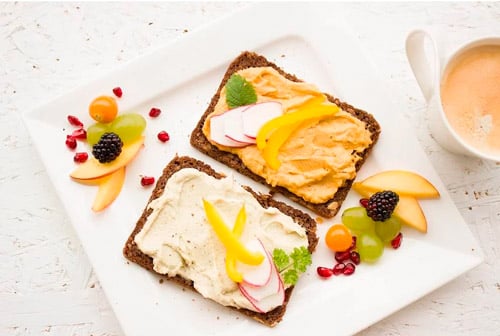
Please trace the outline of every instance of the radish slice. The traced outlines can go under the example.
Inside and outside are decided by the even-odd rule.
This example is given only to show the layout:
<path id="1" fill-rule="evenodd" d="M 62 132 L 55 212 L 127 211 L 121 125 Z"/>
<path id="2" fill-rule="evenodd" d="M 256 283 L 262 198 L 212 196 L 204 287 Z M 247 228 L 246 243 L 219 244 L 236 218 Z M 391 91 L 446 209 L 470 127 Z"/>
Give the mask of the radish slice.
<path id="1" fill-rule="evenodd" d="M 273 309 L 279 306 L 283 305 L 285 298 L 285 291 L 283 286 L 280 286 L 279 290 L 277 293 L 255 302 L 255 303 L 251 302 L 254 306 L 259 312 L 264 313 L 268 312 Z"/>
<path id="2" fill-rule="evenodd" d="M 285 298 L 285 292 L 284 285 L 274 265 L 273 268 L 276 273 L 278 277 L 278 281 L 279 287 L 277 292 L 268 296 L 263 297 L 262 299 L 258 300 L 251 296 L 244 290 L 243 285 L 239 286 L 241 292 L 249 301 L 256 310 L 260 313 L 266 313 L 275 308 L 279 306 L 283 305 Z"/>
<path id="3" fill-rule="evenodd" d="M 270 120 L 282 115 L 283 113 L 281 103 L 272 101 L 271 102 L 267 102 L 255 104 L 250 106 L 241 113 L 243 126 L 243 134 L 248 137 L 255 139 L 257 136 L 258 132 L 263 125 Z"/>
<path id="4" fill-rule="evenodd" d="M 247 298 L 251 298 L 257 301 L 264 299 L 264 298 L 275 294 L 279 292 L 279 290 L 283 285 L 280 277 L 273 263 L 272 268 L 271 276 L 269 282 L 264 286 L 257 287 L 249 285 L 245 282 L 240 283 L 240 290 L 244 293 Z"/>
<path id="5" fill-rule="evenodd" d="M 250 286 L 259 287 L 268 284 L 272 274 L 274 264 L 271 257 L 265 249 L 262 243 L 258 239 L 254 239 L 247 243 L 246 246 L 249 250 L 262 253 L 264 255 L 264 259 L 261 264 L 255 266 L 249 265 L 239 262 L 236 263 L 236 267 L 238 271 L 242 274 L 243 278 L 243 282 Z"/>
<path id="6" fill-rule="evenodd" d="M 249 106 L 241 106 L 230 110 L 225 113 L 224 126 L 224 132 L 227 137 L 234 141 L 251 144 L 255 144 L 255 139 L 250 138 L 244 135 L 243 130 L 242 112 L 246 110 Z"/>
<path id="7" fill-rule="evenodd" d="M 235 141 L 225 136 L 225 120 L 227 117 L 226 115 L 228 112 L 222 114 L 214 116 L 210 119 L 210 138 L 215 142 L 221 145 L 231 147 L 243 147 L 249 145 L 246 143 Z"/>

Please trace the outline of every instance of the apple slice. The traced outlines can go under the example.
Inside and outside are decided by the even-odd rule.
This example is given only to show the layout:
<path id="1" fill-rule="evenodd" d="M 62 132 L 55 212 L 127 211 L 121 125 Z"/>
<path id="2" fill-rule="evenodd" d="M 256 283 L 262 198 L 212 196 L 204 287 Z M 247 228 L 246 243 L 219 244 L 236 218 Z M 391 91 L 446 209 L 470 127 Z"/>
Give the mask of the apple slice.
<path id="1" fill-rule="evenodd" d="M 125 166 L 132 161 L 142 147 L 144 142 L 144 136 L 142 136 L 135 141 L 123 146 L 122 151 L 118 157 L 112 162 L 103 164 L 93 157 L 89 158 L 85 163 L 79 165 L 70 175 L 72 178 L 84 180 L 89 179 L 95 179 L 112 173 Z"/>
<path id="2" fill-rule="evenodd" d="M 244 135 L 243 130 L 242 112 L 246 110 L 249 106 L 241 106 L 230 110 L 224 113 L 224 135 L 234 141 L 250 144 L 255 144 L 255 139 L 250 138 Z"/>
<path id="3" fill-rule="evenodd" d="M 423 233 L 427 233 L 427 221 L 424 213 L 417 199 L 410 196 L 400 195 L 398 204 L 394 210 L 393 215 L 399 219 L 400 219 L 402 223 L 415 229 Z M 381 190 L 374 191 L 369 188 L 365 188 L 363 184 L 358 182 L 359 183 L 353 183 L 352 188 L 357 192 L 363 197 L 368 198 L 376 192 Z"/>
<path id="4" fill-rule="evenodd" d="M 125 179 L 125 167 L 122 167 L 105 177 L 105 179 L 99 185 L 98 191 L 93 203 L 92 208 L 93 211 L 98 212 L 103 210 L 111 204 L 117 197 L 120 193 Z"/>
<path id="5" fill-rule="evenodd" d="M 418 198 L 439 198 L 441 193 L 426 179 L 420 175 L 411 171 L 401 170 L 390 170 L 388 171 L 384 171 L 371 176 L 360 182 L 364 188 L 371 189 L 375 192 L 381 190 L 391 190 L 401 195 L 412 196 Z"/>
<path id="6" fill-rule="evenodd" d="M 254 239 L 245 244 L 247 249 L 254 252 L 261 253 L 264 255 L 264 259 L 261 264 L 255 266 L 242 263 L 237 261 L 236 266 L 237 270 L 242 274 L 243 278 L 243 282 L 251 286 L 257 287 L 264 286 L 270 281 L 271 276 L 273 269 L 273 263 L 272 258 L 266 250 L 260 240 Z"/>
<path id="7" fill-rule="evenodd" d="M 257 136 L 259 130 L 266 122 L 279 116 L 283 114 L 281 103 L 272 101 L 270 102 L 258 103 L 250 106 L 241 113 L 243 126 L 243 134 L 248 137 L 255 139 Z"/>
<path id="8" fill-rule="evenodd" d="M 244 142 L 236 141 L 226 136 L 225 129 L 225 120 L 227 119 L 227 115 L 225 115 L 230 111 L 217 115 L 210 118 L 210 139 L 215 142 L 223 146 L 232 147 L 244 147 L 250 144 Z"/>

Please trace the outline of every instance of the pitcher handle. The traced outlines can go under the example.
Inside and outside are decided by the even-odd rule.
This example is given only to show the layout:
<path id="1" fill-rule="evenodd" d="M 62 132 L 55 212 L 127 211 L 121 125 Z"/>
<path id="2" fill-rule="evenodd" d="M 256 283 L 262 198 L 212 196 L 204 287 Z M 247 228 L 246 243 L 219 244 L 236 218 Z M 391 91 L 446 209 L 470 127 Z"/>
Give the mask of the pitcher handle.
<path id="1" fill-rule="evenodd" d="M 423 95 L 427 102 L 432 98 L 435 89 L 435 85 L 439 83 L 439 55 L 435 40 L 432 38 L 431 34 L 423 30 L 416 30 L 409 33 L 406 40 L 406 54 L 414 75 Z M 431 48 L 426 49 L 426 41 L 430 44 Z"/>

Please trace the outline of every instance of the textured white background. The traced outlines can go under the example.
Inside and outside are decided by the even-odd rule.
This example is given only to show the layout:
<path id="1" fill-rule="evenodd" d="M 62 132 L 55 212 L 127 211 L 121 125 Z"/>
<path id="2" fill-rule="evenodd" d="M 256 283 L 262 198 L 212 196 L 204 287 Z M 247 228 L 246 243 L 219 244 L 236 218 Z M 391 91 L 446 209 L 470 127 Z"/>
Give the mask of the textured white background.
<path id="1" fill-rule="evenodd" d="M 35 150 L 21 120 L 21 114 L 117 66 L 174 39 L 179 38 L 231 11 L 247 5 L 239 3 L 19 3 L 0 3 L 0 335 L 123 335 L 77 238 L 72 229 Z M 428 134 L 425 115 L 425 103 L 411 73 L 404 52 L 404 39 L 411 29 L 426 26 L 438 27 L 447 32 L 448 42 L 452 44 L 486 33 L 500 35 L 500 3 L 397 3 L 375 4 L 368 3 L 336 4 L 332 14 L 348 21 L 360 45 L 368 52 L 402 112 L 413 125 L 419 140 L 486 255 L 483 264 L 436 291 L 362 332 L 363 336 L 388 335 L 500 335 L 500 164 L 461 157 L 443 151 Z M 335 323 L 329 326 L 318 326 L 318 332 L 334 333 Z"/>

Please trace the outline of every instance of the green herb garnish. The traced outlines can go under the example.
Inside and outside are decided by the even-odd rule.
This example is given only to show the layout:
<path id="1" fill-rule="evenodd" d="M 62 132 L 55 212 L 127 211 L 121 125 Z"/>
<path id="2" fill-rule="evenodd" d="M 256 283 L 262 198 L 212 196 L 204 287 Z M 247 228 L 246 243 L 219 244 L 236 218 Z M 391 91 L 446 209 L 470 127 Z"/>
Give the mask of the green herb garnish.
<path id="1" fill-rule="evenodd" d="M 232 74 L 226 84 L 226 101 L 229 107 L 234 108 L 240 106 L 252 104 L 257 102 L 257 96 L 255 90 L 250 82 L 241 76 L 237 74 Z"/>
<path id="2" fill-rule="evenodd" d="M 273 254 L 273 260 L 276 266 L 280 272 L 284 269 L 290 264 L 289 257 L 284 250 L 280 249 L 274 249 Z"/>
<path id="3" fill-rule="evenodd" d="M 282 274 L 283 280 L 285 284 L 295 285 L 299 277 L 300 273 L 305 272 L 307 267 L 312 263 L 311 255 L 307 248 L 303 246 L 299 248 L 294 248 L 292 252 L 288 255 L 284 250 L 280 249 L 274 249 L 273 254 L 273 260 L 280 274 Z"/>

